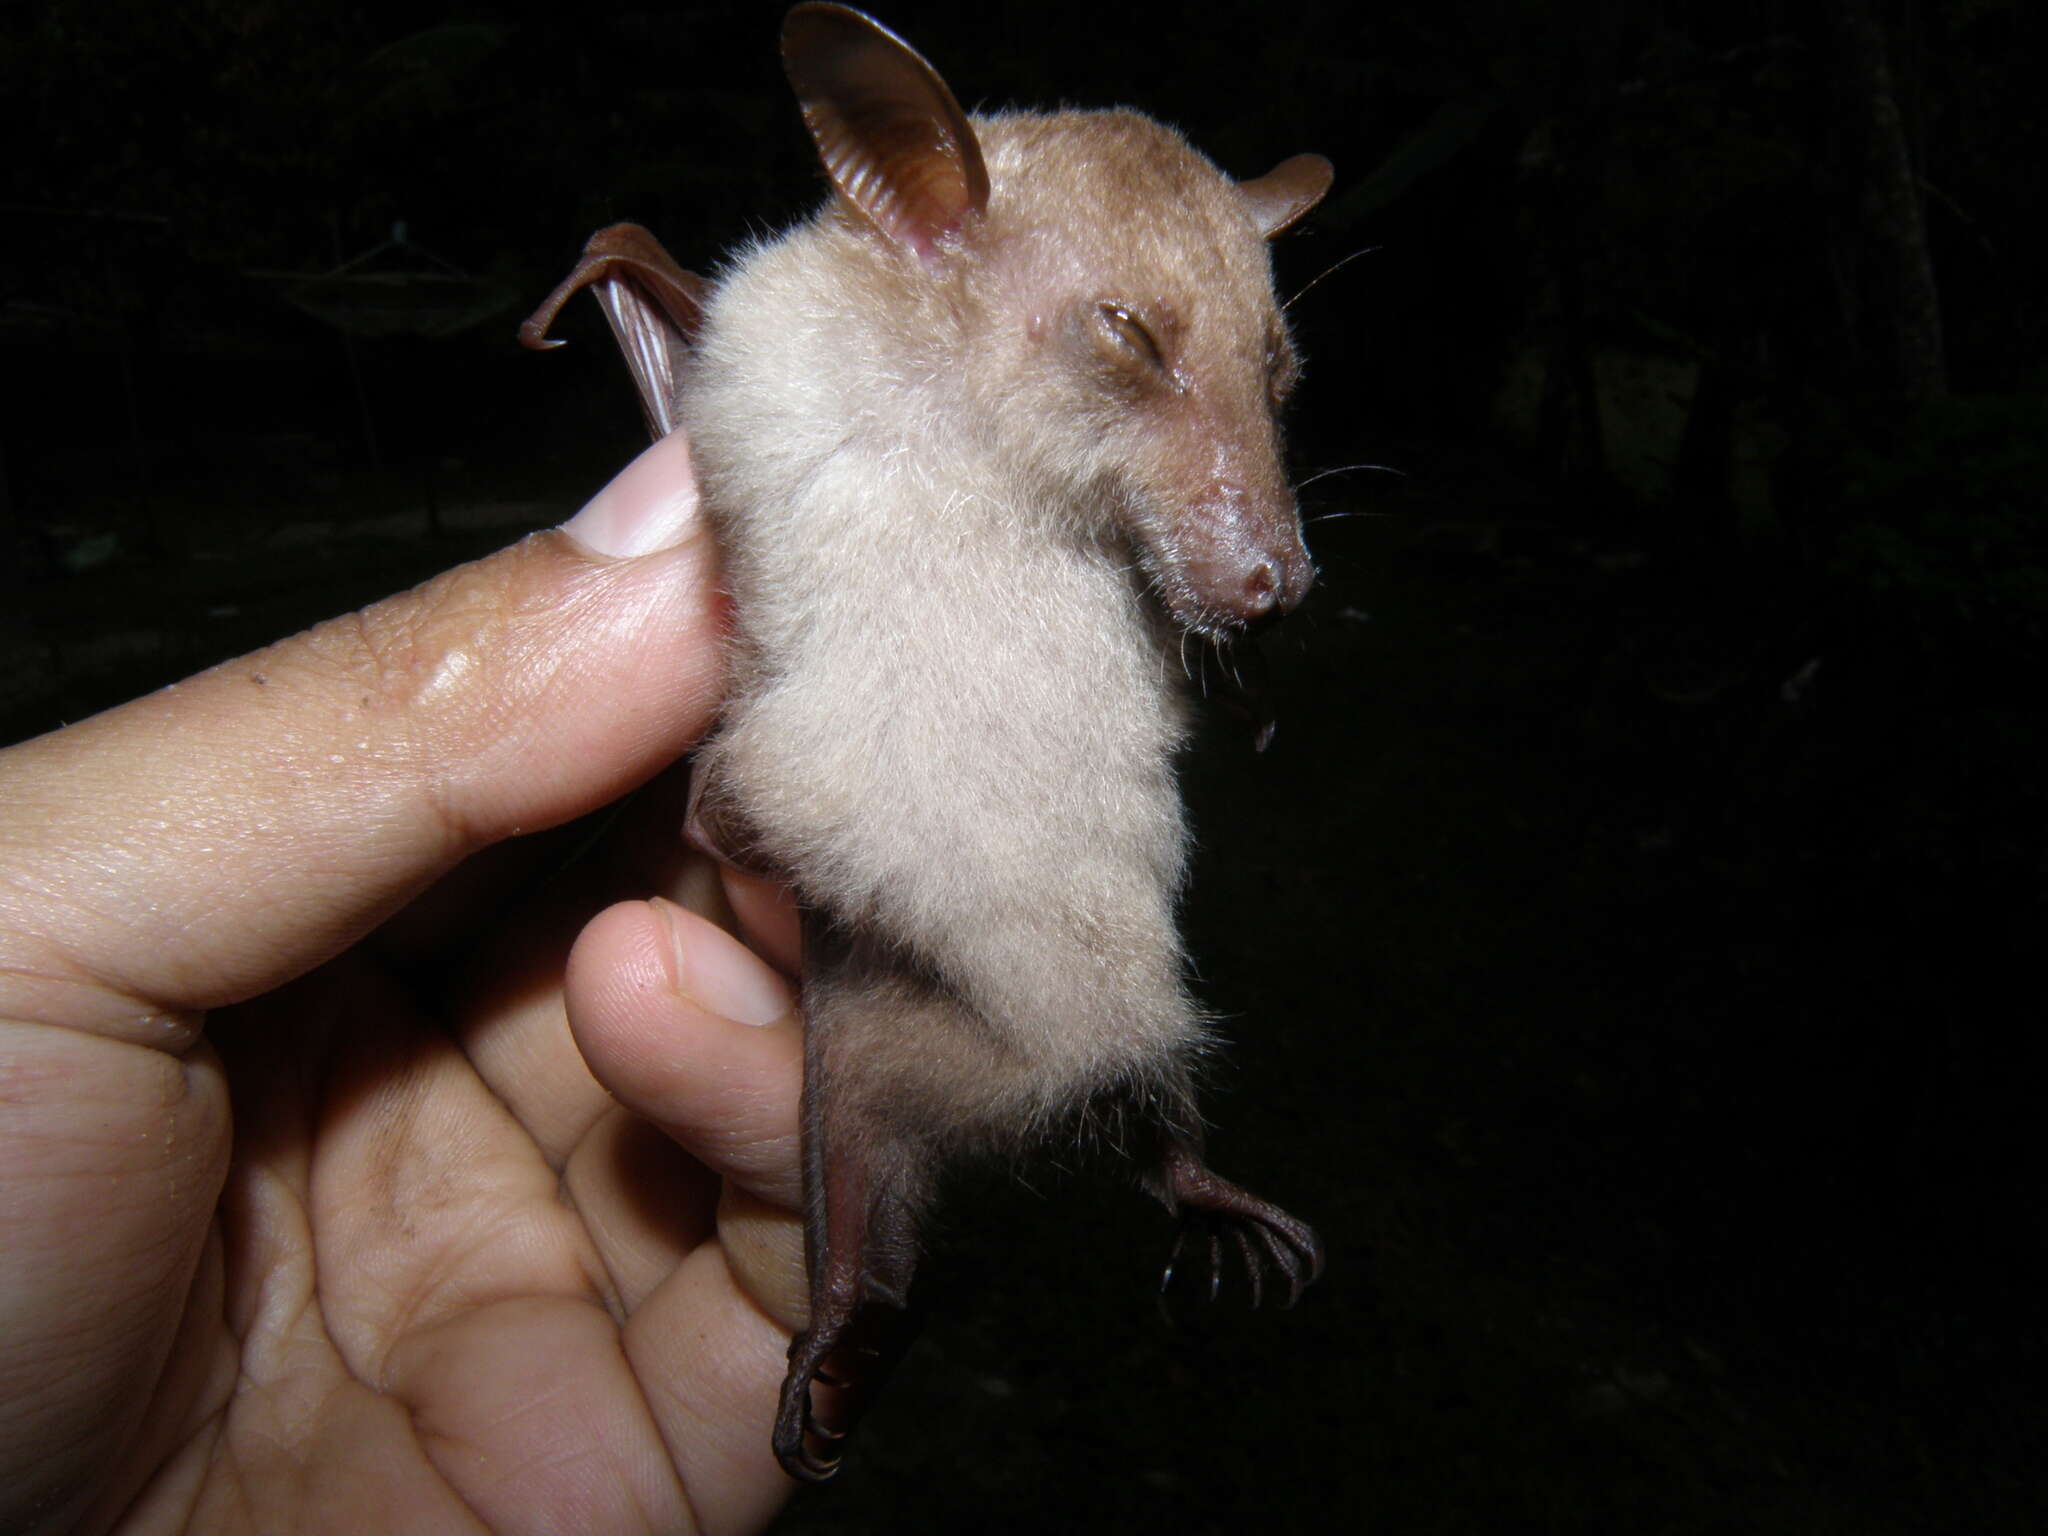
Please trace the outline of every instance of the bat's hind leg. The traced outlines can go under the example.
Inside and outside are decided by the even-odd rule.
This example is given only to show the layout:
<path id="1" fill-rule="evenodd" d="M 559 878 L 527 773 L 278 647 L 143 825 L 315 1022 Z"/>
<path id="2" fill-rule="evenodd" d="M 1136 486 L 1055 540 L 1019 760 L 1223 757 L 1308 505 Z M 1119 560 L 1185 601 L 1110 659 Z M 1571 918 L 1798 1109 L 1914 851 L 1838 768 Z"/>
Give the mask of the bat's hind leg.
<path id="1" fill-rule="evenodd" d="M 897 1129 L 862 1098 L 858 1071 L 850 1083 L 836 1068 L 844 1053 L 857 1061 L 863 1045 L 861 1019 L 878 1001 L 828 925 L 805 916 L 806 1068 L 803 1115 L 806 1253 L 810 1292 L 810 1324 L 793 1338 L 773 1436 L 775 1455 L 789 1475 L 805 1481 L 822 1481 L 837 1472 L 840 1445 L 881 1387 L 912 1331 L 904 1314 L 920 1253 L 918 1224 L 930 1190 L 930 1153 L 919 1141 Z"/>
<path id="2" fill-rule="evenodd" d="M 822 1234 L 811 1251 L 810 1324 L 792 1340 L 773 1441 L 778 1459 L 791 1475 L 807 1481 L 821 1481 L 837 1471 L 838 1448 L 889 1373 L 909 1331 L 903 1313 L 918 1259 L 916 1198 L 908 1198 L 888 1172 L 886 1156 L 875 1167 L 867 1157 L 846 1157 L 834 1163 L 824 1177 Z M 814 1398 L 813 1385 L 826 1389 Z"/>

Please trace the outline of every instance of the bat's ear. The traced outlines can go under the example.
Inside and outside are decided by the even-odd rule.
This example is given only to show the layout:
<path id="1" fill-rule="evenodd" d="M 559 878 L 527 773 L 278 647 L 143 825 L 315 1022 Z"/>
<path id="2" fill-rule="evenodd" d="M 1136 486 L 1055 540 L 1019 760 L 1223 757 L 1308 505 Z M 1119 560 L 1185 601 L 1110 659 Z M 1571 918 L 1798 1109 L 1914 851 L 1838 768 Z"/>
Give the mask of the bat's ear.
<path id="1" fill-rule="evenodd" d="M 1237 184 L 1237 189 L 1256 224 L 1267 238 L 1276 237 L 1296 223 L 1322 200 L 1332 183 L 1334 172 L 1331 163 L 1321 155 L 1303 154 L 1289 158 L 1258 179 Z"/>
<path id="2" fill-rule="evenodd" d="M 866 15 L 840 4 L 804 3 L 792 8 L 784 22 L 781 43 L 785 68 L 825 168 L 842 195 L 885 237 L 911 248 L 929 264 L 986 205 L 990 187 L 981 151 L 970 124 L 943 79 L 911 46 Z"/>

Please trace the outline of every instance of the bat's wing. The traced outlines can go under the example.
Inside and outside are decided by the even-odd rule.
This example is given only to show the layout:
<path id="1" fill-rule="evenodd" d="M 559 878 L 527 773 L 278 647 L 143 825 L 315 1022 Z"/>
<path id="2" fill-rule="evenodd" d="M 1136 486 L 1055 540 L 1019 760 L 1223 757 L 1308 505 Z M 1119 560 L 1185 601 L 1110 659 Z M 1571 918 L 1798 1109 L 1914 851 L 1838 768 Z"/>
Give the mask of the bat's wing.
<path id="1" fill-rule="evenodd" d="M 621 223 L 600 231 L 590 239 L 578 264 L 519 329 L 520 343 L 538 351 L 563 344 L 545 334 L 568 299 L 587 286 L 597 297 L 631 371 L 651 435 L 658 440 L 677 427 L 676 398 L 683 361 L 702 318 L 704 300 L 710 285 L 703 278 L 680 267 L 645 227 Z"/>

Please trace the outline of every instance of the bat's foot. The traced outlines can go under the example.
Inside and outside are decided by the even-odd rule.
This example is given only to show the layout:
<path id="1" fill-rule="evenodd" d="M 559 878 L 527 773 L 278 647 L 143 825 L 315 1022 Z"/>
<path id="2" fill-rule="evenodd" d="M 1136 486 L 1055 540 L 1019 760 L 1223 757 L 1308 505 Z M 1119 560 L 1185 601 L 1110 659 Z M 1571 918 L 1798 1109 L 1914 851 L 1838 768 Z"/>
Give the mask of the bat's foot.
<path id="1" fill-rule="evenodd" d="M 1325 1254 L 1313 1229 L 1284 1211 L 1210 1171 L 1191 1145 L 1176 1140 L 1168 1146 L 1157 1173 L 1159 1195 L 1183 1220 L 1162 1279 L 1162 1292 L 1170 1285 L 1191 1231 L 1206 1240 L 1207 1290 L 1212 1301 L 1219 1295 L 1224 1268 L 1224 1246 L 1226 1239 L 1245 1268 L 1254 1308 L 1262 1303 L 1267 1269 L 1287 1285 L 1286 1306 L 1293 1306 L 1307 1285 L 1320 1275 Z"/>
<path id="2" fill-rule="evenodd" d="M 822 1380 L 828 1385 L 841 1385 L 840 1378 L 824 1375 L 823 1363 L 837 1345 L 836 1330 L 812 1328 L 794 1336 L 789 1353 L 789 1369 L 783 1385 L 772 1440 L 774 1452 L 785 1473 L 798 1480 L 817 1484 L 834 1476 L 841 1465 L 837 1445 L 846 1438 L 848 1428 L 820 1421 L 812 1400 L 812 1385 Z"/>
<path id="3" fill-rule="evenodd" d="M 915 1327 L 902 1311 L 902 1294 L 884 1285 L 862 1285 L 855 1303 L 813 1309 L 818 1322 L 793 1338 L 772 1439 L 773 1451 L 785 1471 L 796 1480 L 815 1483 L 830 1479 L 838 1471 L 842 1447 L 862 1412 L 887 1377 Z"/>

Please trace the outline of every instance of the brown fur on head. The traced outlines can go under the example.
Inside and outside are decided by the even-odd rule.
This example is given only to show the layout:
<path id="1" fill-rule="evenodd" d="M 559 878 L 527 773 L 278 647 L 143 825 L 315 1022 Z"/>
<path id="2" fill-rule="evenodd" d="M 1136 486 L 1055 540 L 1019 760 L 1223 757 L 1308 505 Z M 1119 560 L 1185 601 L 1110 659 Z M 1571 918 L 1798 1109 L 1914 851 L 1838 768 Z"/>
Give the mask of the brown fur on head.
<path id="1" fill-rule="evenodd" d="M 973 370 L 987 408 L 1015 459 L 1062 478 L 1073 503 L 1113 517 L 1133 540 L 1177 623 L 1206 634 L 1296 606 L 1313 575 L 1282 466 L 1276 413 L 1300 370 L 1272 290 L 1264 234 L 1251 201 L 1172 129 L 1131 112 L 997 117 L 978 123 L 993 187 L 985 220 L 966 239 L 990 313 L 979 328 L 989 345 Z"/>

